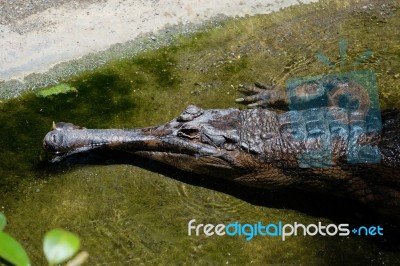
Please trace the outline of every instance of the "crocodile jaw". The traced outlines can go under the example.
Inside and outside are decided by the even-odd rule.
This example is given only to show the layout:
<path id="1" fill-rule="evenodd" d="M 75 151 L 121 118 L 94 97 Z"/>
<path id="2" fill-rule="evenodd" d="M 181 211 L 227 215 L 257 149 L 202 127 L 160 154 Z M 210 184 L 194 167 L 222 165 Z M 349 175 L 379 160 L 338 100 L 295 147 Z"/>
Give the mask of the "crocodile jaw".
<path id="1" fill-rule="evenodd" d="M 241 151 L 238 130 L 239 117 L 239 110 L 235 109 L 215 110 L 203 110 L 194 106 L 189 106 L 179 117 L 163 125 L 159 126 L 140 129 L 85 129 L 69 123 L 57 123 L 52 130 L 44 137 L 43 148 L 54 155 L 52 162 L 59 161 L 72 154 L 98 148 L 108 148 L 126 151 L 174 166 L 182 170 L 216 176 L 220 176 L 230 172 L 239 174 L 249 168 L 244 162 L 251 161 L 241 158 L 251 156 Z"/>

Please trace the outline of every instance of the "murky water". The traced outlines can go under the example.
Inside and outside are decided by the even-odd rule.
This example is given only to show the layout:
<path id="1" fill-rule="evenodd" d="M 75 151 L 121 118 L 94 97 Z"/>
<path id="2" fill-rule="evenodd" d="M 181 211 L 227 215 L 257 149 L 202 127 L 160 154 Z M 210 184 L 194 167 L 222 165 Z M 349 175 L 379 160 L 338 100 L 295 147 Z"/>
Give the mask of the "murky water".
<path id="1" fill-rule="evenodd" d="M 394 1 L 363 1 L 357 4 L 344 4 L 339 1 L 291 8 L 275 14 L 228 21 L 220 28 L 213 29 L 188 37 L 179 37 L 175 45 L 141 54 L 134 58 L 111 62 L 104 67 L 64 81 L 75 88 L 78 92 L 41 97 L 32 93 L 0 104 L 0 210 L 6 214 L 9 222 L 6 230 L 20 241 L 27 250 L 35 266 L 45 263 L 41 248 L 42 235 L 51 228 L 61 227 L 76 233 L 82 238 L 82 248 L 90 253 L 90 264 L 169 264 L 179 262 L 183 264 L 241 264 L 245 263 L 304 264 L 393 264 L 400 263 L 399 243 L 392 231 L 383 237 L 292 237 L 284 242 L 278 237 L 258 237 L 246 242 L 245 237 L 187 236 L 187 223 L 194 218 L 199 223 L 269 223 L 335 223 L 346 222 L 370 225 L 383 220 L 371 216 L 362 206 L 337 199 L 293 191 L 268 191 L 248 188 L 183 172 L 157 163 L 115 152 L 103 151 L 71 157 L 58 164 L 48 163 L 41 147 L 43 138 L 53 121 L 64 121 L 91 128 L 127 128 L 148 126 L 166 122 L 177 116 L 190 103 L 206 108 L 225 108 L 235 106 L 234 99 L 241 95 L 237 88 L 239 83 L 272 82 L 283 88 L 288 78 L 309 76 L 363 69 L 373 69 L 377 75 L 380 92 L 380 101 L 383 108 L 400 107 L 400 15 L 399 4 Z M 342 39 L 348 40 L 346 65 L 341 66 L 338 42 Z M 320 50 L 336 64 L 335 70 L 324 66 L 314 56 Z M 369 48 L 374 55 L 355 68 L 352 64 Z M 382 221 L 392 226 L 391 221 Z"/>

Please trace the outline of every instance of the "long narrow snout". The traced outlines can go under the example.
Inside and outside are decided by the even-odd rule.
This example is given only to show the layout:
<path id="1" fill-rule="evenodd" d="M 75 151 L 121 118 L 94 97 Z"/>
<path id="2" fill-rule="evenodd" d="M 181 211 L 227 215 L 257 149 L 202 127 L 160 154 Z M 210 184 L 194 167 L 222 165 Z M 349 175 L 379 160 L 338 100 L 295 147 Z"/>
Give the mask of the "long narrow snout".
<path id="1" fill-rule="evenodd" d="M 230 171 L 240 173 L 249 167 L 241 165 L 239 157 L 249 155 L 241 152 L 238 132 L 239 110 L 235 109 L 215 110 L 203 110 L 194 106 L 189 106 L 179 117 L 163 125 L 153 127 L 137 129 L 87 129 L 68 123 L 58 123 L 53 126 L 53 130 L 47 133 L 43 142 L 44 149 L 53 154 L 52 162 L 57 162 L 70 155 L 75 153 L 87 151 L 98 148 L 108 148 L 126 151 L 171 165 L 180 169 L 200 173 L 207 173 L 213 175 L 219 175 Z"/>

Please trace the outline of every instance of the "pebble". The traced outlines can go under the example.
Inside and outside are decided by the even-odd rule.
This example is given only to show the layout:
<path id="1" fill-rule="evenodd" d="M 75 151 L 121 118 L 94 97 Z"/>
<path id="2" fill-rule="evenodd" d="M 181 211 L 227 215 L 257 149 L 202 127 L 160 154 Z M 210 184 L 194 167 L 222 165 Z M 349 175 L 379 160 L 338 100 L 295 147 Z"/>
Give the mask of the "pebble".
<path id="1" fill-rule="evenodd" d="M 49 8 L 60 6 L 67 3 L 72 2 L 69 0 L 37 0 L 33 1 L 19 0 L 11 0 L 7 1 L 1 1 L 0 8 L 0 24 L 6 25 L 15 23 L 16 20 L 22 19 L 36 13 L 40 12 Z M 105 1 L 87 0 L 79 0 L 76 2 L 83 3 L 88 3 L 86 4 L 102 2 Z"/>

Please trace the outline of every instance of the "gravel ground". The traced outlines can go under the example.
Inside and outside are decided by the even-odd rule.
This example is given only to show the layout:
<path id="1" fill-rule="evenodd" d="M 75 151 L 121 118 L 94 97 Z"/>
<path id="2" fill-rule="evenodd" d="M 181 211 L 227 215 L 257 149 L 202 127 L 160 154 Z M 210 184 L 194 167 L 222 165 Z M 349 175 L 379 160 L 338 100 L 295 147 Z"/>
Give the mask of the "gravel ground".
<path id="1" fill-rule="evenodd" d="M 165 27 L 180 27 L 191 24 L 199 25 L 216 17 L 222 16 L 240 16 L 270 13 L 291 5 L 300 4 L 297 0 L 177 0 L 83 0 L 72 1 L 62 0 L 31 0 L 27 1 L 17 0 L 3 0 L 0 5 L 0 99 L 17 96 L 20 91 L 54 83 L 60 78 L 56 75 L 46 79 L 50 81 L 36 83 L 37 85 L 21 85 L 21 83 L 28 83 L 33 74 L 36 77 L 64 63 L 95 53 L 103 52 L 118 44 L 123 44 L 131 42 L 145 35 L 165 31 Z M 314 2 L 318 0 L 302 0 L 303 3 Z"/>
<path id="2" fill-rule="evenodd" d="M 7 25 L 12 25 L 16 20 L 20 20 L 25 18 L 29 16 L 43 11 L 49 8 L 55 8 L 68 3 L 73 4 L 80 8 L 93 3 L 99 3 L 107 1 L 105 0 L 77 0 L 79 1 L 62 0 L 3 0 L 0 5 L 0 24 Z"/>

